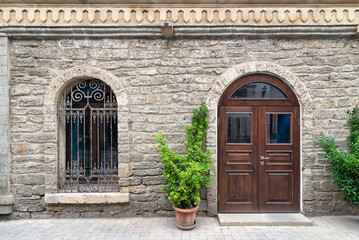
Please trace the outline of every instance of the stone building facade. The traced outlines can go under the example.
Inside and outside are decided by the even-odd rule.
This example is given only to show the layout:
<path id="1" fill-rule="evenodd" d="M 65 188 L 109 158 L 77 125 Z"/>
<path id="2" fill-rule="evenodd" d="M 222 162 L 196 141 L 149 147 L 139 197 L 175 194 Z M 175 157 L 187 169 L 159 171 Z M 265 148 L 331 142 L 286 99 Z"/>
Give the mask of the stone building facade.
<path id="1" fill-rule="evenodd" d="M 346 111 L 359 103 L 359 41 L 356 31 L 359 21 L 359 9 L 352 5 L 344 5 L 330 10 L 305 6 L 313 10 L 297 10 L 291 15 L 291 8 L 278 9 L 271 20 L 261 10 L 258 21 L 257 10 L 243 10 L 237 20 L 233 21 L 233 9 L 214 11 L 214 17 L 205 9 L 189 11 L 189 17 L 186 9 L 179 13 L 185 16 L 180 22 L 172 11 L 172 20 L 165 16 L 163 20 L 174 27 L 161 26 L 162 10 L 137 13 L 137 9 L 120 12 L 119 26 L 104 25 L 100 22 L 108 15 L 101 15 L 102 10 L 94 11 L 93 24 L 85 21 L 82 25 L 70 26 L 73 21 L 79 21 L 79 15 L 65 9 L 57 15 L 47 10 L 44 16 L 41 9 L 31 8 L 24 14 L 21 10 L 5 6 L 0 9 L 1 35 L 0 42 L 0 83 L 1 87 L 0 122 L 1 141 L 0 146 L 0 205 L 2 213 L 17 217 L 71 217 L 161 215 L 171 214 L 172 206 L 160 189 L 165 184 L 155 140 L 158 131 L 163 132 L 173 150 L 185 153 L 183 143 L 185 139 L 184 126 L 190 124 L 193 109 L 205 101 L 209 109 L 210 125 L 206 148 L 212 150 L 217 172 L 218 156 L 218 104 L 223 92 L 234 82 L 244 76 L 261 73 L 276 77 L 289 86 L 295 94 L 300 105 L 300 212 L 307 214 L 359 214 L 358 207 L 345 202 L 342 194 L 332 182 L 329 160 L 323 158 L 317 142 L 321 132 L 329 136 L 335 136 L 338 144 L 345 148 L 348 131 Z M 118 123 L 118 178 L 119 192 L 99 193 L 59 193 L 57 176 L 62 159 L 58 107 L 62 92 L 71 84 L 88 79 L 99 79 L 111 88 L 117 99 Z M 200 208 L 200 214 L 214 215 L 218 213 L 217 180 L 203 193 Z M 151 20 L 151 16 L 157 24 L 148 23 L 145 30 L 139 25 L 126 30 L 118 29 L 144 16 Z M 204 16 L 220 21 L 201 30 L 195 21 Z M 306 24 L 303 16 L 315 20 L 317 11 L 318 22 Z M 61 25 L 57 28 L 50 16 L 60 18 Z M 286 13 L 282 23 L 277 22 L 282 11 Z M 91 19 L 91 8 L 84 15 Z M 161 36 L 168 29 L 171 37 Z M 242 22 L 246 12 L 250 20 Z M 225 21 L 232 21 L 232 25 L 228 27 Z M 186 16 L 192 20 L 186 24 Z M 46 27 L 52 24 L 56 27 Z"/>

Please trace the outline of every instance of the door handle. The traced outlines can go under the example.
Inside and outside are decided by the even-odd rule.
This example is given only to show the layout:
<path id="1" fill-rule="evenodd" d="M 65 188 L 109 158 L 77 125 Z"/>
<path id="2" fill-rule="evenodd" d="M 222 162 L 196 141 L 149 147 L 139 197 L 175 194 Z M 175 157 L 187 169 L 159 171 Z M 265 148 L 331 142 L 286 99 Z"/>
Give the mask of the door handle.
<path id="1" fill-rule="evenodd" d="M 269 157 L 267 157 L 261 156 L 260 158 L 261 162 L 260 160 L 260 165 L 265 165 L 265 161 L 263 160 L 269 160 Z"/>

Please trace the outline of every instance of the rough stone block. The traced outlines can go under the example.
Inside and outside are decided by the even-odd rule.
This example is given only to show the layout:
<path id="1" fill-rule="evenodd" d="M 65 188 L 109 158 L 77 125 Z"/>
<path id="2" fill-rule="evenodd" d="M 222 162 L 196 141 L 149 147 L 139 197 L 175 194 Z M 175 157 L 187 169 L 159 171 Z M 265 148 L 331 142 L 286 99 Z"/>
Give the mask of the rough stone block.
<path id="1" fill-rule="evenodd" d="M 129 187 L 121 187 L 120 190 L 121 193 L 129 193 L 130 191 Z"/>
<path id="2" fill-rule="evenodd" d="M 337 192 L 339 191 L 339 187 L 335 184 L 334 184 L 329 181 L 324 181 L 320 183 L 320 190 L 323 192 Z"/>
<path id="3" fill-rule="evenodd" d="M 152 177 L 143 177 L 142 180 L 143 184 L 146 185 L 154 185 L 165 184 L 166 182 L 165 178 L 162 176 L 152 176 L 154 177 L 150 176 Z"/>
<path id="4" fill-rule="evenodd" d="M 161 195 L 160 195 L 156 193 L 146 193 L 144 194 L 131 194 L 131 200 L 133 200 L 137 202 L 151 202 L 155 201 L 159 199 Z"/>
<path id="5" fill-rule="evenodd" d="M 119 184 L 121 187 L 132 186 L 140 185 L 142 182 L 141 177 L 129 177 L 127 178 L 120 178 L 119 183 Z"/>
<path id="6" fill-rule="evenodd" d="M 144 176 L 161 175 L 163 173 L 162 169 L 154 168 L 156 169 L 145 169 L 137 170 L 133 170 L 134 175 L 137 176 Z"/>
<path id="7" fill-rule="evenodd" d="M 21 107 L 38 106 L 42 106 L 43 104 L 43 97 L 38 97 L 32 96 L 34 97 L 23 97 L 19 98 L 19 106 Z"/>
<path id="8" fill-rule="evenodd" d="M 54 213 L 38 212 L 33 212 L 30 214 L 31 218 L 40 219 L 45 219 L 52 218 L 54 215 Z"/>
<path id="9" fill-rule="evenodd" d="M 137 212 L 154 212 L 161 208 L 158 204 L 157 202 L 135 202 L 131 204 L 131 207 Z"/>
<path id="10" fill-rule="evenodd" d="M 17 177 L 17 183 L 19 183 L 27 185 L 41 185 L 45 183 L 45 176 L 41 174 L 42 175 L 38 174 L 34 175 L 35 174 L 28 174 L 24 175 L 21 175 Z"/>
<path id="11" fill-rule="evenodd" d="M 45 210 L 45 208 L 41 205 L 37 206 L 32 206 L 27 208 L 27 211 L 32 212 L 41 212 Z"/>
<path id="12" fill-rule="evenodd" d="M 12 213 L 12 206 L 4 206 L 0 205 L 0 215 L 6 215 Z"/>
<path id="13" fill-rule="evenodd" d="M 137 186 L 130 186 L 129 188 L 129 192 L 132 193 L 138 193 L 136 194 L 141 193 L 145 193 L 147 191 L 145 186 L 144 185 L 141 185 Z"/>
<path id="14" fill-rule="evenodd" d="M 120 178 L 125 178 L 129 177 L 133 174 L 132 171 L 131 166 L 130 168 L 130 163 L 119 163 L 118 166 L 118 174 Z"/>

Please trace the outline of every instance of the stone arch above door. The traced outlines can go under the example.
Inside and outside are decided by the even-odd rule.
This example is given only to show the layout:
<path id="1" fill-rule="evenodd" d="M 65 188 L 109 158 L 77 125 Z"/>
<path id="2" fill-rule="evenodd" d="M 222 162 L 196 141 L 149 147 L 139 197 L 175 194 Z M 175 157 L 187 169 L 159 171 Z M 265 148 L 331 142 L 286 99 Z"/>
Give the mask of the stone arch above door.
<path id="1" fill-rule="evenodd" d="M 236 65 L 229 69 L 219 76 L 217 80 L 213 83 L 210 89 L 206 100 L 206 104 L 209 110 L 210 118 L 209 128 L 207 142 L 207 148 L 213 152 L 212 156 L 215 161 L 215 172 L 217 172 L 217 106 L 222 94 L 231 83 L 243 76 L 255 73 L 262 73 L 274 76 L 286 83 L 293 91 L 296 95 L 301 105 L 301 119 L 302 117 L 301 126 L 302 134 L 312 135 L 312 99 L 304 83 L 288 68 L 271 62 L 256 61 L 254 62 L 249 62 Z M 209 188 L 207 193 L 208 207 L 208 212 L 212 214 L 217 214 L 217 178 Z"/>
<path id="2" fill-rule="evenodd" d="M 113 92 L 116 96 L 118 108 L 118 123 L 119 143 L 121 143 L 121 152 L 119 149 L 119 154 L 123 161 L 119 162 L 119 172 L 122 167 L 123 173 L 130 172 L 125 168 L 129 167 L 128 162 L 128 129 L 128 96 L 120 79 L 111 73 L 100 68 L 88 66 L 79 66 L 72 68 L 60 71 L 59 71 L 47 89 L 44 99 L 44 119 L 45 119 L 43 131 L 48 134 L 53 135 L 53 139 L 58 140 L 58 119 L 57 114 L 58 102 L 62 93 L 65 88 L 76 81 L 95 78 L 104 82 L 109 86 L 110 86 Z M 58 147 L 53 149 L 48 149 L 44 159 L 49 164 L 47 169 L 45 178 L 46 184 L 46 193 L 53 193 L 57 192 L 57 167 L 59 159 L 58 158 Z M 121 177 L 125 177 L 120 174 L 118 175 Z M 121 162 L 123 162 L 123 166 L 121 166 Z"/>
<path id="3" fill-rule="evenodd" d="M 243 76 L 255 73 L 263 73 L 275 76 L 280 79 L 292 88 L 296 95 L 300 103 L 303 108 L 311 108 L 312 100 L 310 95 L 305 85 L 291 70 L 275 63 L 258 61 L 259 62 L 252 62 L 244 63 L 236 65 L 231 68 L 227 70 L 213 83 L 211 87 L 206 101 L 207 107 L 211 110 L 215 110 L 218 102 L 222 94 L 227 87 L 234 81 Z"/>

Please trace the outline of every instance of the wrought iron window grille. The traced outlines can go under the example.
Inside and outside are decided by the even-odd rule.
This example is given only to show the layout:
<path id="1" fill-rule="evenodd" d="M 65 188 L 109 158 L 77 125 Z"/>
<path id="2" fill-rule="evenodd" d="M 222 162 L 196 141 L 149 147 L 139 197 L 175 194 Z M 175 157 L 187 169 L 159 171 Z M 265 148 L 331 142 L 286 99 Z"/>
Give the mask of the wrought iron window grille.
<path id="1" fill-rule="evenodd" d="M 58 175 L 58 186 L 60 192 L 119 192 L 118 161 L 117 105 L 116 98 L 110 87 L 100 80 L 94 79 L 74 83 L 65 90 L 60 101 L 58 110 L 59 112 L 60 124 L 63 130 L 63 136 L 65 144 L 65 161 L 60 161 Z"/>

